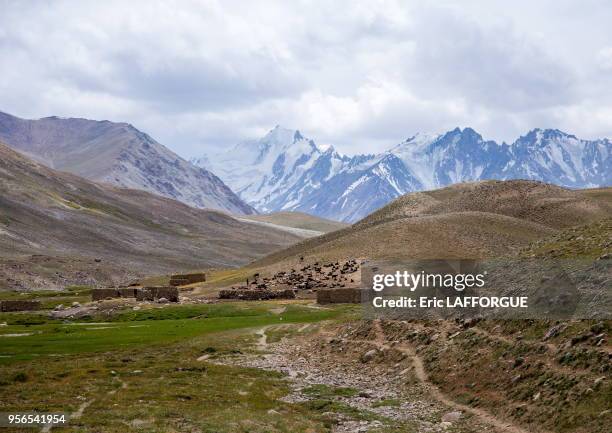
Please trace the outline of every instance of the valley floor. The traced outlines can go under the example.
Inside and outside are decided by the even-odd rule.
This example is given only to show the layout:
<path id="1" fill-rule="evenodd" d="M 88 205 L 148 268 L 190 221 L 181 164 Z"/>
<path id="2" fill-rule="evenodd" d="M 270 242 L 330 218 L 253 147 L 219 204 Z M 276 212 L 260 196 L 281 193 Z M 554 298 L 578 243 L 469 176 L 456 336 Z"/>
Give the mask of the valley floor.
<path id="1" fill-rule="evenodd" d="M 122 311 L 112 316 L 94 317 L 77 321 L 60 321 L 34 313 L 2 313 L 0 330 L 0 412 L 23 411 L 54 412 L 63 411 L 71 413 L 70 425 L 65 427 L 42 427 L 40 431 L 93 432 L 311 432 L 464 432 L 483 431 L 491 422 L 439 398 L 434 387 L 421 374 L 412 356 L 398 354 L 392 366 L 374 360 L 377 352 L 388 350 L 381 335 L 370 341 L 351 341 L 356 352 L 365 350 L 365 355 L 331 356 L 325 351 L 309 352 L 315 340 L 338 351 L 337 343 L 327 329 L 356 321 L 357 306 L 339 306 L 321 307 L 309 302 L 298 301 L 169 306 L 140 311 Z M 6 428 L 7 433 L 33 430 Z M 520 432 L 502 427 L 499 431 Z"/>
<path id="2" fill-rule="evenodd" d="M 308 301 L 244 302 L 150 306 L 143 309 L 127 309 L 70 320 L 54 319 L 43 313 L 0 313 L 0 411 L 70 412 L 72 418 L 68 427 L 41 427 L 41 432 L 186 432 L 190 433 L 281 432 L 337 433 L 464 432 L 605 432 L 606 418 L 610 417 L 609 344 L 600 344 L 594 335 L 608 332 L 608 323 L 577 322 L 550 334 L 550 324 L 535 322 L 475 323 L 372 321 L 361 320 L 360 306 L 348 305 L 319 306 Z M 9 429 L 5 432 L 28 432 L 32 429 Z"/>

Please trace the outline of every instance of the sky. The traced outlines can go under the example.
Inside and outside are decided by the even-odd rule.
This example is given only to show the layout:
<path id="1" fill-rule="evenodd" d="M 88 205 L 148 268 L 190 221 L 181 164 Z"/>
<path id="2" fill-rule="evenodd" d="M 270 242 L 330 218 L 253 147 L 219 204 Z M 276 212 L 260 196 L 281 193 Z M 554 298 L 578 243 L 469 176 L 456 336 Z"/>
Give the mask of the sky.
<path id="1" fill-rule="evenodd" d="M 484 0 L 436 1 L 187 1 L 30 1 L 0 0 L 0 110 L 25 118 L 38 118 L 52 115 L 129 122 L 186 158 L 217 153 L 244 139 L 258 138 L 278 124 L 298 130 L 321 145 L 332 145 L 345 154 L 382 151 L 418 132 L 442 133 L 457 126 L 474 128 L 486 139 L 511 142 L 532 128 L 557 128 L 584 138 L 612 137 L 612 4 L 607 0 L 516 0 L 509 2 Z"/>

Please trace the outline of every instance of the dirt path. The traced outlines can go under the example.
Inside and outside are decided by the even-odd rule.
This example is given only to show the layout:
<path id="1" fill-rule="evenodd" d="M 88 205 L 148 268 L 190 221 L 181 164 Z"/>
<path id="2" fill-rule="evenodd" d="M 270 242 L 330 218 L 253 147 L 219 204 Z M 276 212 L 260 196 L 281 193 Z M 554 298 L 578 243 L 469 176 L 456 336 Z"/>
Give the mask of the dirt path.
<path id="1" fill-rule="evenodd" d="M 259 337 L 257 341 L 257 348 L 260 350 L 265 350 L 268 345 L 267 338 L 266 330 L 271 326 L 269 325 L 263 327 L 256 331 L 256 335 L 260 336 Z"/>
<path id="2" fill-rule="evenodd" d="M 419 381 L 428 387 L 435 398 L 442 403 L 454 409 L 471 414 L 500 431 L 508 433 L 529 433 L 520 427 L 497 418 L 482 409 L 475 408 L 455 402 L 442 393 L 439 388 L 430 382 L 422 361 L 420 357 L 411 348 L 403 344 L 395 347 L 396 349 L 410 357 L 412 360 L 416 376 Z"/>
<path id="3" fill-rule="evenodd" d="M 481 409 L 475 408 L 455 402 L 444 394 L 437 386 L 430 382 L 422 360 L 414 350 L 414 349 L 407 344 L 403 343 L 395 346 L 393 348 L 408 356 L 412 361 L 416 378 L 429 389 L 432 395 L 440 402 L 454 409 L 474 415 L 487 424 L 502 432 L 511 433 L 530 433 L 520 427 L 497 418 L 491 414 Z M 375 344 L 381 348 L 386 347 L 385 343 L 386 339 L 381 324 L 380 320 L 374 320 L 373 325 L 375 332 Z"/>

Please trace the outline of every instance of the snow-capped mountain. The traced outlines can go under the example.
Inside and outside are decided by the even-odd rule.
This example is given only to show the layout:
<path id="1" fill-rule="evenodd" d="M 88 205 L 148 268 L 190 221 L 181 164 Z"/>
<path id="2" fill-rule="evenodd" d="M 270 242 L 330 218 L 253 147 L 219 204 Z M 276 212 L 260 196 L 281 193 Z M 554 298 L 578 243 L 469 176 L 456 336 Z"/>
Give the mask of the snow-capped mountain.
<path id="1" fill-rule="evenodd" d="M 342 170 L 350 158 L 341 156 L 331 148 L 324 151 L 311 140 L 303 137 L 299 131 L 284 129 L 277 126 L 261 139 L 243 142 L 225 152 L 192 160 L 195 164 L 214 171 L 242 197 L 261 211 L 266 212 L 282 209 L 290 209 L 312 191 L 317 189 L 335 173 Z"/>
<path id="2" fill-rule="evenodd" d="M 0 112 L 0 140 L 17 150 L 54 169 L 70 172 L 88 179 L 126 188 L 138 189 L 178 200 L 194 207 L 217 209 L 239 214 L 252 214 L 257 212 L 242 200 L 214 174 L 183 159 L 149 136 L 129 124 L 84 119 L 51 117 L 35 120 L 22 119 Z"/>
<path id="3" fill-rule="evenodd" d="M 612 143 L 609 139 L 591 140 L 581 140 L 574 136 L 555 129 L 534 129 L 514 142 L 510 149 L 509 161 L 502 174 L 504 178 L 521 178 L 538 180 L 563 186 L 580 188 L 585 187 L 608 186 L 612 185 Z"/>
<path id="4" fill-rule="evenodd" d="M 227 152 L 194 161 L 215 171 L 246 201 L 262 212 L 285 210 L 301 211 L 328 218 L 352 222 L 356 221 L 397 197 L 409 192 L 438 188 L 454 183 L 490 179 L 511 179 L 520 178 L 538 180 L 569 187 L 584 187 L 607 186 L 612 184 L 611 142 L 607 139 L 591 141 L 581 140 L 557 130 L 533 130 L 510 145 L 486 140 L 472 128 L 456 129 L 440 135 L 418 134 L 377 155 L 357 155 L 351 157 L 339 154 L 333 147 L 323 150 L 311 140 L 305 138 L 297 131 L 276 127 L 260 140 L 244 142 Z"/>

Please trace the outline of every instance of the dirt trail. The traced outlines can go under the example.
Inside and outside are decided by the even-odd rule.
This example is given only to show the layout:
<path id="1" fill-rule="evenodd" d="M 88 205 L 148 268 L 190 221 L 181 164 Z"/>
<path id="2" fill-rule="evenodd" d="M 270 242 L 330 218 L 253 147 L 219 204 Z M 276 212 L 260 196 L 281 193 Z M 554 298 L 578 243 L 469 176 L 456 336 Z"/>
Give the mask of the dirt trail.
<path id="1" fill-rule="evenodd" d="M 260 350 L 265 350 L 268 344 L 266 331 L 269 327 L 270 325 L 263 327 L 256 331 L 256 335 L 260 336 L 259 337 L 257 341 L 257 348 Z"/>
<path id="2" fill-rule="evenodd" d="M 510 433 L 530 433 L 520 427 L 497 418 L 482 409 L 475 408 L 455 402 L 444 394 L 437 386 L 430 382 L 422 360 L 414 350 L 413 348 L 403 342 L 393 348 L 408 356 L 412 361 L 417 379 L 430 390 L 431 394 L 440 402 L 452 408 L 460 411 L 469 413 L 477 417 L 482 421 L 492 426 L 500 431 Z M 375 344 L 380 348 L 387 347 L 385 344 L 386 339 L 379 319 L 373 322 L 375 333 Z"/>
<path id="3" fill-rule="evenodd" d="M 477 417 L 482 421 L 490 425 L 503 432 L 512 433 L 529 433 L 520 427 L 497 418 L 482 409 L 475 408 L 455 402 L 442 393 L 439 388 L 430 382 L 422 361 L 420 357 L 415 353 L 413 349 L 403 344 L 395 346 L 396 349 L 410 357 L 411 357 L 415 371 L 415 375 L 419 381 L 428 387 L 435 398 L 444 404 L 450 407 L 473 415 Z"/>

